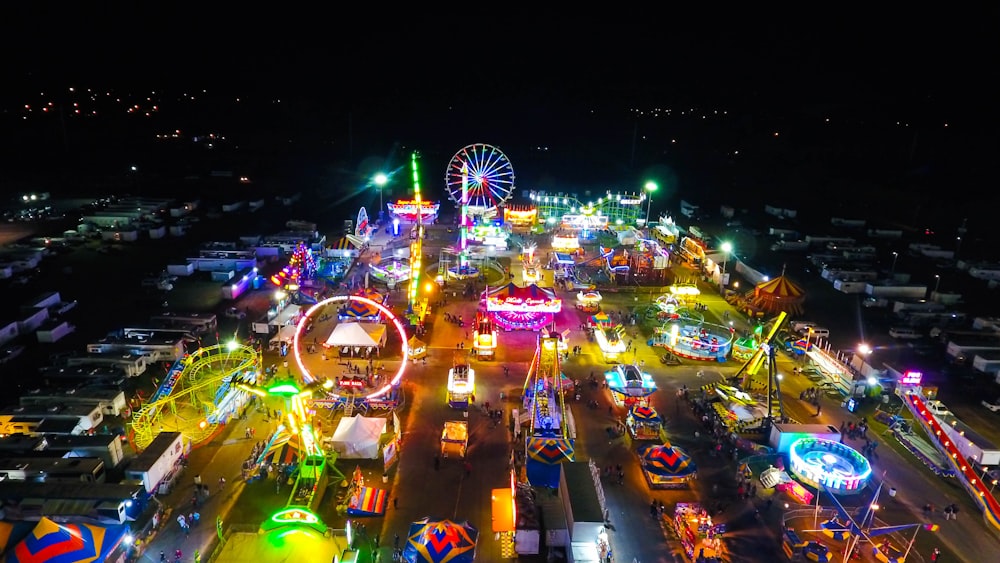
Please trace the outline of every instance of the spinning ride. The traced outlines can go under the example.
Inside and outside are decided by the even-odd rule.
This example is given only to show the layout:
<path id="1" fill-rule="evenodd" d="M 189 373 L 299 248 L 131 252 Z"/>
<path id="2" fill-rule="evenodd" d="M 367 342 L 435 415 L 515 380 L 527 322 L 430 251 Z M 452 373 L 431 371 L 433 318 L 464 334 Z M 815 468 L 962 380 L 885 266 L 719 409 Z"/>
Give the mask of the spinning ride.
<path id="1" fill-rule="evenodd" d="M 725 362 L 731 350 L 735 334 L 734 330 L 730 327 L 703 322 L 699 323 L 686 323 L 679 318 L 666 324 L 661 329 L 657 329 L 657 334 L 654 338 L 654 345 L 662 346 L 675 355 L 692 360 Z"/>
<path id="2" fill-rule="evenodd" d="M 600 304 L 602 297 L 600 293 L 596 290 L 578 291 L 576 308 L 587 313 L 598 313 L 600 310 Z"/>
<path id="3" fill-rule="evenodd" d="M 393 286 L 408 281 L 411 275 L 410 259 L 402 258 L 392 258 L 383 261 L 376 265 L 370 265 L 369 268 L 371 273 L 374 278 L 388 285 Z"/>
<path id="4" fill-rule="evenodd" d="M 599 323 L 594 325 L 593 329 L 594 339 L 602 352 L 603 357 L 606 362 L 614 362 L 618 361 L 620 356 L 624 355 L 628 349 L 625 339 L 625 329 L 621 324 L 612 326 L 610 323 Z"/>
<path id="5" fill-rule="evenodd" d="M 453 156 L 446 169 L 445 182 L 449 196 L 457 205 L 466 205 L 471 216 L 489 216 L 496 212 L 496 208 L 504 204 L 512 195 L 515 187 L 514 183 L 515 175 L 510 161 L 501 150 L 488 144 L 476 143 L 462 148 Z M 467 192 L 463 201 L 463 191 Z"/>
<path id="6" fill-rule="evenodd" d="M 176 361 L 146 404 L 134 413 L 130 424 L 131 440 L 138 451 L 146 448 L 160 431 L 180 431 L 194 446 L 214 435 L 215 431 L 246 404 L 250 395 L 237 387 L 239 383 L 256 384 L 262 370 L 260 353 L 253 347 L 233 342 L 202 348 Z"/>
<path id="7" fill-rule="evenodd" d="M 871 475 L 871 467 L 867 459 L 851 447 L 838 442 L 817 438 L 802 438 L 792 444 L 789 450 L 790 470 L 793 475 L 805 484 L 818 489 L 821 486 L 832 494 L 839 495 L 855 494 L 865 488 Z"/>
<path id="8" fill-rule="evenodd" d="M 565 461 L 572 461 L 574 456 L 574 441 L 569 434 L 568 414 L 560 388 L 561 371 L 559 363 L 559 342 L 561 338 L 558 334 L 540 334 L 535 354 L 529 367 L 523 392 L 523 410 L 531 416 L 525 444 L 527 454 L 526 469 L 528 480 L 532 486 L 557 488 L 560 480 L 560 464 Z"/>
<path id="9" fill-rule="evenodd" d="M 485 303 L 485 311 L 492 316 L 498 326 L 506 331 L 517 330 L 538 330 L 552 323 L 555 314 L 562 310 L 562 302 L 552 290 L 543 288 L 533 284 L 526 287 L 520 287 L 510 283 L 504 286 L 484 291 L 482 298 Z"/>
<path id="10" fill-rule="evenodd" d="M 310 384 L 322 380 L 327 392 L 326 398 L 313 400 L 313 404 L 341 408 L 347 405 L 380 408 L 393 408 L 398 402 L 398 390 L 410 356 L 409 343 L 404 326 L 398 317 L 381 303 L 368 298 L 356 295 L 340 295 L 325 299 L 312 306 L 303 314 L 296 327 L 292 347 L 294 359 L 304 382 Z M 357 379 L 358 383 L 337 388 L 329 378 L 315 375 L 303 356 L 304 345 L 302 341 L 307 327 L 313 323 L 319 312 L 329 305 L 338 308 L 343 305 L 349 306 L 356 301 L 367 306 L 376 308 L 387 321 L 386 325 L 394 328 L 401 343 L 401 353 L 395 373 L 379 380 L 376 386 L 371 386 L 368 379 Z M 381 354 L 382 362 L 387 362 L 385 354 Z"/>
<path id="11" fill-rule="evenodd" d="M 638 366 L 631 364 L 619 364 L 604 374 L 606 383 L 615 404 L 619 406 L 648 405 L 649 396 L 657 390 L 655 382 L 650 374 L 641 371 Z"/>

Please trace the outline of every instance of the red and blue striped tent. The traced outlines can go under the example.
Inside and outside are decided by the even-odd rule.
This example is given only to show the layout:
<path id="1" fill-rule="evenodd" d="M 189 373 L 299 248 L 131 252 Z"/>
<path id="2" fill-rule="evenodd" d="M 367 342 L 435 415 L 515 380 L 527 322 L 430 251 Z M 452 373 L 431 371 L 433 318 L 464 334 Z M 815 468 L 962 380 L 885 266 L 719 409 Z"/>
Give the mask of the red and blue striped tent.
<path id="1" fill-rule="evenodd" d="M 386 490 L 368 487 L 358 487 L 349 500 L 347 511 L 348 515 L 363 516 L 379 516 L 384 515 L 388 498 Z"/>
<path id="2" fill-rule="evenodd" d="M 529 459 L 546 464 L 553 465 L 558 464 L 565 460 L 573 460 L 574 448 L 572 440 L 547 437 L 532 437 L 527 439 L 527 454 Z"/>
<path id="3" fill-rule="evenodd" d="M 693 477 L 697 471 L 696 465 L 687 453 L 679 448 L 668 444 L 650 444 L 640 447 L 638 451 L 643 470 L 652 476 L 681 479 Z"/>
<path id="4" fill-rule="evenodd" d="M 631 417 L 638 422 L 650 424 L 658 423 L 662 421 L 654 407 L 636 405 L 632 407 L 630 413 Z"/>
<path id="5" fill-rule="evenodd" d="M 102 563 L 125 537 L 127 532 L 127 526 L 110 526 L 106 527 L 84 524 L 57 523 L 43 516 L 28 535 L 6 553 L 4 561 L 10 563 Z"/>
<path id="6" fill-rule="evenodd" d="M 411 524 L 401 559 L 407 563 L 472 563 L 475 559 L 479 531 L 467 522 L 456 522 L 449 520 L 433 520 L 426 518 Z"/>

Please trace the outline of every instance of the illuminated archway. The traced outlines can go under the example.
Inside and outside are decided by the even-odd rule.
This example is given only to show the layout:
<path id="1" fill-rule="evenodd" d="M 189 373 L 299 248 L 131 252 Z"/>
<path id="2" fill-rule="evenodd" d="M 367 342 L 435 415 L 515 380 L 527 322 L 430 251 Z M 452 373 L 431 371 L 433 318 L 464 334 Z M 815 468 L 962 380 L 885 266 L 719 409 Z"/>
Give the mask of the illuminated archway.
<path id="1" fill-rule="evenodd" d="M 306 326 L 316 311 L 329 304 L 352 301 L 357 301 L 376 308 L 394 325 L 400 338 L 402 349 L 402 361 L 396 374 L 381 388 L 365 396 L 364 399 L 376 399 L 388 393 L 392 387 L 396 386 L 401 380 L 406 368 L 409 355 L 408 339 L 404 327 L 397 317 L 387 308 L 383 304 L 365 297 L 354 295 L 342 295 L 328 298 L 321 301 L 309 308 L 299 321 L 293 338 L 293 355 L 296 363 L 302 374 L 303 379 L 307 384 L 317 381 L 303 362 L 301 355 L 300 339 Z M 329 392 L 336 397 L 341 397 L 334 389 Z"/>

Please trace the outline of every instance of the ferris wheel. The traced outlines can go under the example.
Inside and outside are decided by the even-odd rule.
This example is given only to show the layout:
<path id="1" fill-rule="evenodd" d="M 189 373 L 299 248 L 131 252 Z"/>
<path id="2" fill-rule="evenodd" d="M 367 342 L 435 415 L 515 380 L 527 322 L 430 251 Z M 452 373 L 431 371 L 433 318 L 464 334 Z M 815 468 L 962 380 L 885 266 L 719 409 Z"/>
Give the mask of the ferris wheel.
<path id="1" fill-rule="evenodd" d="M 508 158 L 501 150 L 488 144 L 476 143 L 463 148 L 454 155 L 447 167 L 445 181 L 449 196 L 457 205 L 462 206 L 463 175 L 467 184 L 468 207 L 471 214 L 483 214 L 496 208 L 511 197 L 514 189 L 514 171 Z"/>

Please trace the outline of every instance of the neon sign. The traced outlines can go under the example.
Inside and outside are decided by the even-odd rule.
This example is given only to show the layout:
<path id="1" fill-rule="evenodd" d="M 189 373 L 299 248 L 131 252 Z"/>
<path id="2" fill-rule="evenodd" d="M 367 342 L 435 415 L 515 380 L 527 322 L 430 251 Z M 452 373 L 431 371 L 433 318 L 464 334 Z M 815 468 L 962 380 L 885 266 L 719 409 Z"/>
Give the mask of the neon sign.
<path id="1" fill-rule="evenodd" d="M 273 522 L 282 524 L 291 523 L 314 524 L 319 522 L 319 518 L 310 511 L 300 508 L 291 508 L 276 513 L 270 518 Z"/>
<path id="2" fill-rule="evenodd" d="M 922 381 L 922 372 L 909 370 L 903 373 L 900 379 L 900 383 L 904 385 L 908 385 L 919 386 Z"/>
<path id="3" fill-rule="evenodd" d="M 341 379 L 339 383 L 340 387 L 353 388 L 360 388 L 364 387 L 364 381 L 357 379 Z"/>
<path id="4" fill-rule="evenodd" d="M 492 298 L 488 299 L 488 310 L 492 312 L 500 311 L 515 312 L 551 312 L 553 313 L 561 311 L 561 299 L 525 298 L 514 296 L 508 296 L 502 299 Z"/>

